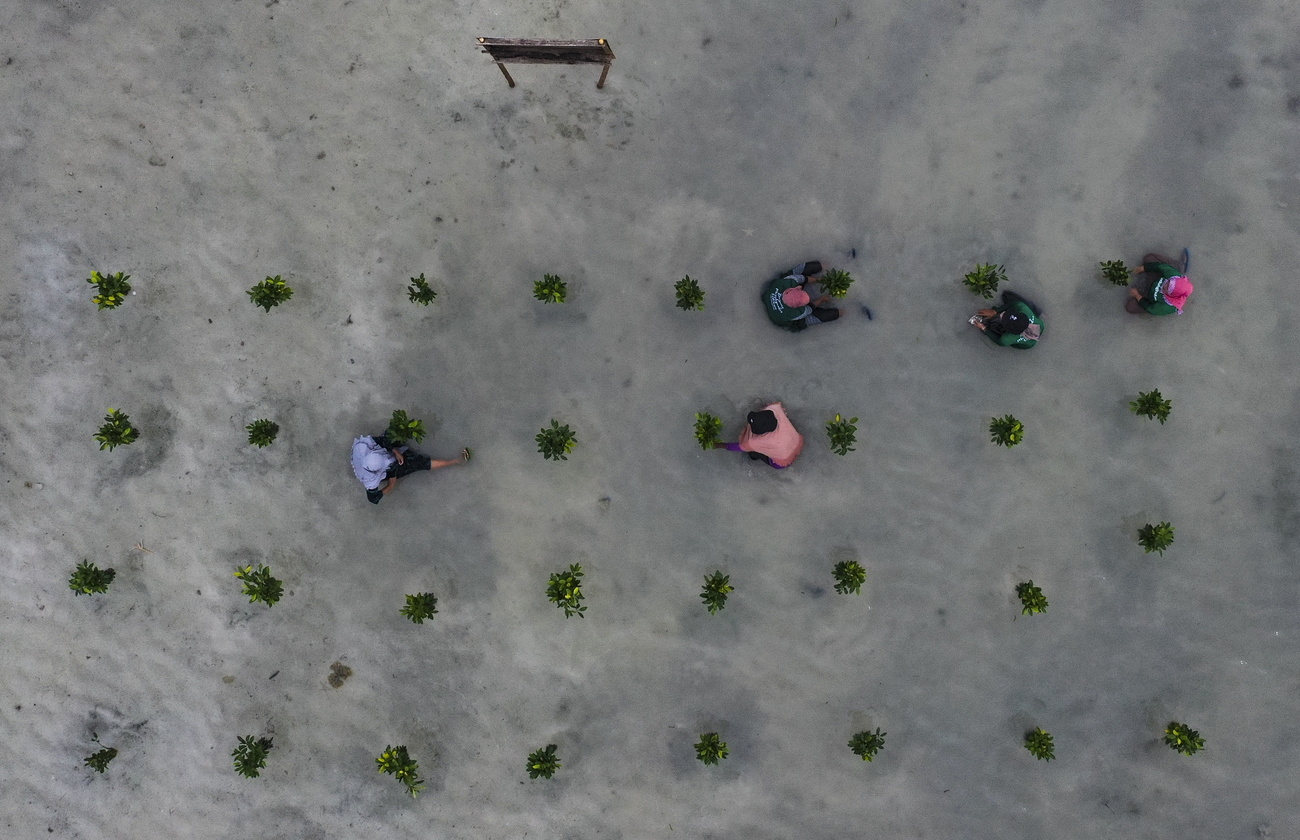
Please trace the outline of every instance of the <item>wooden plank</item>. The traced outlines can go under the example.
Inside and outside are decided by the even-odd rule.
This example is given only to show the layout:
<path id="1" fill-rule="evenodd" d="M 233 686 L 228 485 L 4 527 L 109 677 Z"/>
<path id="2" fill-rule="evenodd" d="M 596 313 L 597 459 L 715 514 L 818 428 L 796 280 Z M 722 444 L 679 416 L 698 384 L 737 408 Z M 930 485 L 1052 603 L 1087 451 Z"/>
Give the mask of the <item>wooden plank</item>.
<path id="1" fill-rule="evenodd" d="M 492 57 L 512 88 L 516 85 L 504 66 L 504 62 L 531 64 L 602 64 L 603 68 L 597 87 L 603 89 L 612 61 L 616 57 L 605 38 L 568 40 L 478 37 L 477 41 L 485 53 Z"/>

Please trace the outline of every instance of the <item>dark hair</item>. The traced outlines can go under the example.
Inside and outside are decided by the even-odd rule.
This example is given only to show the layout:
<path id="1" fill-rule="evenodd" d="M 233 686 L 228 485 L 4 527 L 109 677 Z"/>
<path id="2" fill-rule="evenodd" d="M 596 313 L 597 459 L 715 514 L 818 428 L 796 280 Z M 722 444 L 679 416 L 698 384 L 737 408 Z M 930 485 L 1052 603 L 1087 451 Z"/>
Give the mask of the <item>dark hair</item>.
<path id="1" fill-rule="evenodd" d="M 747 421 L 751 431 L 755 434 L 765 434 L 776 430 L 777 426 L 777 419 L 775 413 L 770 410 L 765 409 L 758 411 L 750 412 L 747 417 Z"/>

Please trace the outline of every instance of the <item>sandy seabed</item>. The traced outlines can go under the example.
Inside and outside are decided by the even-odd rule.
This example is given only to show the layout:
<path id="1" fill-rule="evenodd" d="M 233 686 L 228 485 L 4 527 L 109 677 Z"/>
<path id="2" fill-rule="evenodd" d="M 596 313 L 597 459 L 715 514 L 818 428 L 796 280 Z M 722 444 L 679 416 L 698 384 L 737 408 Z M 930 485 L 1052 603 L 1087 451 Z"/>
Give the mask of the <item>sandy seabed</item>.
<path id="1" fill-rule="evenodd" d="M 1300 571 L 1295 254 L 1300 250 L 1300 6 L 1284 0 L 712 3 L 275 1 L 19 0 L 0 9 L 0 178 L 3 185 L 3 492 L 6 515 L 1 816 L 7 838 L 593 838 L 1243 838 L 1300 834 Z M 394 407 L 425 419 L 435 457 L 474 447 L 472 464 L 409 479 L 379 507 L 368 506 L 346 463 L 352 437 L 380 430 Z M 812 256 L 857 277 L 842 322 L 791 336 L 765 322 L 756 289 L 773 271 Z M 991 347 L 964 323 L 975 304 L 958 280 L 976 262 L 996 262 L 1048 312 L 1046 339 L 1029 354 Z M 810 441 L 796 467 L 779 473 L 730 453 L 699 451 L 690 434 L 695 411 L 718 413 L 734 435 L 745 410 L 781 398 Z M 1197 291 L 1182 317 L 1129 317 L 1096 263 L 1191 247 Z M 475 36 L 608 37 L 618 57 L 603 91 L 592 68 L 514 67 L 515 90 L 476 48 Z M 586 569 L 587 616 L 568 620 L 543 597 L 547 575 L 576 561 Z M 373 761 L 387 744 L 406 744 L 428 784 L 415 801 Z M 266 562 L 287 590 L 271 610 L 241 597 L 234 567 Z M 127 272 L 136 291 L 118 311 L 96 312 L 85 279 L 92 270 Z M 123 409 L 142 430 L 132 446 L 100 453 L 91 437 L 108 407 Z M 575 428 L 580 445 L 566 463 L 543 461 L 532 438 L 552 417 Z M 263 778 L 246 781 L 230 765 L 237 736 L 274 737 Z M 118 571 L 107 595 L 74 598 L 66 578 L 83 558 Z M 819 429 L 836 412 L 861 418 L 858 451 L 837 457 Z M 244 289 L 279 273 L 296 294 L 269 315 L 249 304 Z M 988 418 L 1009 412 L 1026 423 L 1025 443 L 1009 451 L 988 443 Z M 1186 758 L 1159 741 L 1170 719 L 1198 728 L 1208 748 Z M 704 574 L 725 571 L 737 589 L 716 617 L 697 598 Z M 1154 387 L 1174 402 L 1165 426 L 1131 415 L 1126 403 Z M 829 568 L 856 558 L 870 575 L 859 597 L 834 594 Z M 420 627 L 397 614 L 405 593 L 434 591 L 441 613 Z M 564 766 L 551 781 L 526 778 L 524 756 L 555 742 Z M 687 273 L 704 285 L 705 312 L 675 310 L 670 284 Z M 1143 555 L 1136 529 L 1166 519 L 1177 529 L 1169 552 Z M 544 271 L 569 279 L 570 302 L 546 307 L 529 294 Z M 1013 586 L 1032 577 L 1051 600 L 1047 614 L 1021 617 Z M 887 745 L 869 765 L 845 746 L 853 732 L 881 727 Z M 718 768 L 696 762 L 691 744 L 717 730 L 732 752 Z M 1054 733 L 1056 761 L 1036 762 L 1020 741 L 1033 726 Z M 424 272 L 440 294 L 426 310 L 405 300 L 406 278 Z M 243 425 L 264 416 L 282 426 L 271 448 L 249 447 Z M 82 765 L 96 738 L 121 752 L 103 776 Z"/>

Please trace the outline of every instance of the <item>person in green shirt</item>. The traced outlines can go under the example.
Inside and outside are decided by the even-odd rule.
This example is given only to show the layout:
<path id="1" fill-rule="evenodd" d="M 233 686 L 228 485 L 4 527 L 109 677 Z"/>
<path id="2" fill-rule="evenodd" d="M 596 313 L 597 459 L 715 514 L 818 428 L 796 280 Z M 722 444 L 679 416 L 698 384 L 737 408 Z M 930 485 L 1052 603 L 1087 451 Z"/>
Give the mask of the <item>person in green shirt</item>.
<path id="1" fill-rule="evenodd" d="M 839 309 L 821 306 L 831 299 L 824 295 L 814 301 L 804 287 L 810 282 L 816 283 L 816 276 L 823 273 L 822 263 L 814 260 L 801 263 L 787 272 L 783 272 L 764 286 L 760 297 L 772 323 L 794 332 L 800 331 L 809 326 L 836 320 L 840 314 Z"/>
<path id="2" fill-rule="evenodd" d="M 1183 256 L 1179 268 L 1175 268 L 1173 259 L 1157 253 L 1148 253 L 1143 258 L 1141 268 L 1135 272 L 1136 276 L 1128 291 L 1128 296 L 1125 302 L 1126 311 L 1135 314 L 1146 313 L 1158 316 L 1182 313 L 1184 304 L 1194 288 L 1186 273 L 1190 258 L 1189 249 L 1183 249 Z"/>
<path id="3" fill-rule="evenodd" d="M 968 321 L 996 344 L 1021 349 L 1028 349 L 1034 347 L 1044 331 L 1041 309 L 1013 291 L 1003 291 L 1002 305 L 979 311 Z"/>

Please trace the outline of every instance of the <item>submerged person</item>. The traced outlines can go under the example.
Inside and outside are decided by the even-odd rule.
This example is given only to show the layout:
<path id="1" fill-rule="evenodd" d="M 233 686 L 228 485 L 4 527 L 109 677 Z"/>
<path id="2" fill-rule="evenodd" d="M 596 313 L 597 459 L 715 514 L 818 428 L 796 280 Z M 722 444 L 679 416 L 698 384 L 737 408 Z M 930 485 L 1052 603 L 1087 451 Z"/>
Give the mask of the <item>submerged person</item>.
<path id="1" fill-rule="evenodd" d="M 1186 301 L 1194 288 L 1186 273 L 1190 258 L 1189 250 L 1184 248 L 1180 268 L 1174 268 L 1174 260 L 1161 254 L 1151 253 L 1144 255 L 1141 268 L 1136 270 L 1134 280 L 1128 291 L 1125 307 L 1128 312 L 1138 314 L 1144 311 L 1149 314 L 1159 316 L 1182 313 Z"/>
<path id="2" fill-rule="evenodd" d="M 804 445 L 804 438 L 794 427 L 780 402 L 774 402 L 748 414 L 738 442 L 715 442 L 714 448 L 749 453 L 750 459 L 761 460 L 778 469 L 783 469 L 791 465 L 799 455 Z"/>
<path id="3" fill-rule="evenodd" d="M 368 501 L 376 505 L 395 488 L 398 479 L 416 472 L 430 471 L 466 462 L 470 459 L 470 449 L 462 449 L 460 457 L 456 459 L 440 460 L 412 451 L 407 445 L 393 446 L 385 435 L 373 436 L 356 437 L 353 444 L 351 461 L 354 473 L 365 488 Z"/>
<path id="4" fill-rule="evenodd" d="M 839 318 L 840 312 L 838 308 L 822 306 L 830 301 L 830 295 L 823 295 L 814 301 L 805 287 L 824 272 L 821 262 L 814 260 L 802 263 L 766 283 L 762 292 L 762 299 L 766 312 L 773 323 L 793 332 L 801 331 L 809 326 L 833 321 Z"/>
<path id="5" fill-rule="evenodd" d="M 1023 297 L 1011 291 L 1004 291 L 1002 295 L 1002 305 L 979 311 L 968 320 L 996 344 L 1021 349 L 1029 349 L 1036 345 L 1044 330 L 1041 309 Z"/>

